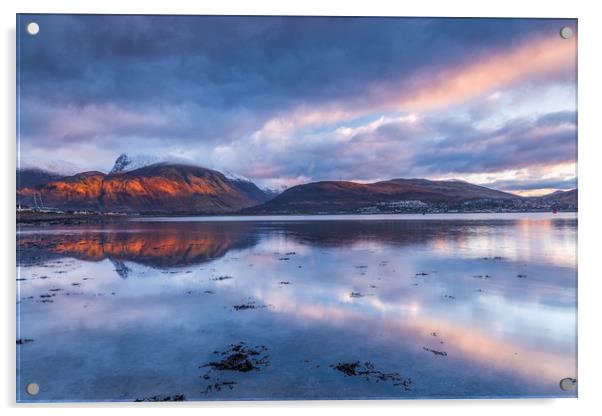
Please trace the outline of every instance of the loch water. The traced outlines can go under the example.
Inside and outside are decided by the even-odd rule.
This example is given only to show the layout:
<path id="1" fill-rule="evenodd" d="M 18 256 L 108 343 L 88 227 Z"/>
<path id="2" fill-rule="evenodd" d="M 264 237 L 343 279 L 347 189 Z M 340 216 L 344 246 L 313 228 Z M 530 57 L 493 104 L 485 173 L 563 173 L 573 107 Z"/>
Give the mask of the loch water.
<path id="1" fill-rule="evenodd" d="M 562 391 L 558 383 L 563 377 L 577 378 L 577 214 L 536 214 L 476 214 L 315 217 L 211 217 L 143 218 L 116 224 L 70 226 L 22 227 L 17 234 L 17 400 L 21 402 L 50 401 L 123 401 L 167 399 L 208 400 L 381 399 L 499 397 L 574 397 L 577 391 Z M 34 382 L 40 386 L 39 395 L 29 396 L 24 386 Z"/>

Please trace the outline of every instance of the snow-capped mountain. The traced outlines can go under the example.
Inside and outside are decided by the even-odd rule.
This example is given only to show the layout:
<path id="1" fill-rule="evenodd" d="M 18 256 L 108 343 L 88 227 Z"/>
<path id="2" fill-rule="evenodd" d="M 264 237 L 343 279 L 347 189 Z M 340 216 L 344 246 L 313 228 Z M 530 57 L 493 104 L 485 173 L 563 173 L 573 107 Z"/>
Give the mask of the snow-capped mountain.
<path id="1" fill-rule="evenodd" d="M 268 199 L 272 199 L 276 197 L 288 189 L 288 187 L 286 186 L 281 186 L 276 188 L 272 187 L 273 188 L 268 187 L 262 188 L 262 191 L 270 198 Z"/>
<path id="2" fill-rule="evenodd" d="M 252 182 L 250 179 L 240 174 L 233 172 L 230 170 L 226 168 L 216 168 L 213 170 L 216 170 L 222 173 L 228 179 L 232 181 Z"/>
<path id="3" fill-rule="evenodd" d="M 133 170 L 152 165 L 158 163 L 165 162 L 160 158 L 155 156 L 141 155 L 134 155 L 134 156 L 123 153 L 116 160 L 113 167 L 109 173 L 111 174 L 128 172 Z"/>
<path id="4" fill-rule="evenodd" d="M 193 166 L 204 167 L 189 159 L 173 157 L 162 157 L 146 155 L 130 155 L 123 152 L 116 160 L 113 167 L 109 173 L 112 174 L 129 172 L 144 167 L 160 163 L 171 164 L 181 164 Z M 240 174 L 234 172 L 226 168 L 218 167 L 210 167 L 210 169 L 217 171 L 223 174 L 228 180 L 233 181 L 247 182 L 252 183 L 252 180 Z"/>

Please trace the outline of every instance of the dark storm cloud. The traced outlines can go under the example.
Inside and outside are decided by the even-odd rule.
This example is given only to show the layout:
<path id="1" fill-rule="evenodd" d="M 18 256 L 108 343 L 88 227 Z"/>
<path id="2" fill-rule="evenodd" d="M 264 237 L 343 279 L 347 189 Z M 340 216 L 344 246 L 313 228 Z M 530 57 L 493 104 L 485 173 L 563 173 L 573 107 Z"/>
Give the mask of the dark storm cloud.
<path id="1" fill-rule="evenodd" d="M 343 97 L 356 98 L 366 84 L 410 74 L 432 65 L 441 67 L 502 48 L 509 47 L 533 33 L 556 32 L 559 22 L 542 20 L 413 19 L 307 18 L 123 16 L 64 16 L 46 15 L 33 17 L 42 27 L 39 37 L 21 36 L 21 91 L 26 98 L 32 95 L 79 104 L 109 102 L 173 104 L 190 101 L 213 108 L 229 108 L 236 106 L 275 110 L 299 102 L 312 102 Z"/>

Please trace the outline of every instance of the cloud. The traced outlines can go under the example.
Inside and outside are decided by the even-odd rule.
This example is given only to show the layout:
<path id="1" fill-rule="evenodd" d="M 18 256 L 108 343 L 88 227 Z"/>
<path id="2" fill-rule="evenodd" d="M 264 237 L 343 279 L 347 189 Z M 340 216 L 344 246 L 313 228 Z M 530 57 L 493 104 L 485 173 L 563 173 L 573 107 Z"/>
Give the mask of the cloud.
<path id="1" fill-rule="evenodd" d="M 515 118 L 496 128 L 476 128 L 471 120 L 442 116 L 407 114 L 384 116 L 355 127 L 340 126 L 331 131 L 287 138 L 276 141 L 274 146 L 266 146 L 265 142 L 248 143 L 244 139 L 231 145 L 227 162 L 238 166 L 249 176 L 261 181 L 277 177 L 283 180 L 304 175 L 314 180 L 332 180 L 343 179 L 369 181 L 389 179 L 394 177 L 467 178 L 474 182 L 498 185 L 504 189 L 510 189 L 508 185 L 513 179 L 520 179 L 523 169 L 537 176 L 530 179 L 533 187 L 538 179 L 549 186 L 550 177 L 557 169 L 553 166 L 574 164 L 576 160 L 576 128 L 574 112 L 547 113 L 537 118 Z M 514 172 L 509 176 L 505 173 L 509 171 Z"/>
<path id="2" fill-rule="evenodd" d="M 352 101 L 334 102 L 319 106 L 297 108 L 287 115 L 268 120 L 261 130 L 254 134 L 260 137 L 274 132 L 274 127 L 278 126 L 277 133 L 287 132 L 311 124 L 328 124 L 355 117 L 374 111 L 423 111 L 460 103 L 483 95 L 497 89 L 505 88 L 511 85 L 528 81 L 541 83 L 551 77 L 566 80 L 574 76 L 576 69 L 576 39 L 564 40 L 559 37 L 537 36 L 522 43 L 513 49 L 487 53 L 477 58 L 469 57 L 451 67 L 436 67 L 408 73 L 402 73 L 400 79 L 389 80 L 385 83 L 376 82 L 366 87 L 365 98 L 359 103 Z"/>
<path id="3" fill-rule="evenodd" d="M 127 152 L 191 158 L 206 166 L 222 166 L 267 184 L 283 184 L 322 179 L 376 180 L 399 176 L 471 175 L 575 161 L 576 109 L 569 103 L 557 108 L 571 111 L 564 113 L 514 102 L 510 106 L 506 98 L 522 95 L 533 101 L 560 85 L 574 86 L 576 40 L 564 41 L 557 35 L 560 25 L 576 26 L 573 20 L 543 19 L 481 19 L 157 16 L 34 15 L 41 28 L 40 36 L 20 36 L 19 59 L 20 134 L 22 155 L 81 164 L 90 169 L 108 170 L 119 153 Z"/>

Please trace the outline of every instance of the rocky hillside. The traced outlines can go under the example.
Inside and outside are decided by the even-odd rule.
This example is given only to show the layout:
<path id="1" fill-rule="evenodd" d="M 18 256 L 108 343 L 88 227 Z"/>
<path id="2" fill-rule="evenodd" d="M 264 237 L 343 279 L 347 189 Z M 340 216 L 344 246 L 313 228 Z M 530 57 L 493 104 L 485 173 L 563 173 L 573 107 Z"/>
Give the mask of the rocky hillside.
<path id="1" fill-rule="evenodd" d="M 220 172 L 200 167 L 180 164 L 160 163 L 128 171 L 106 174 L 94 171 L 81 173 L 37 186 L 23 187 L 17 192 L 18 203 L 35 207 L 34 198 L 42 202 L 44 206 L 64 210 L 91 210 L 103 212 L 111 211 L 145 213 L 183 213 L 212 214 L 227 213 L 260 204 L 268 200 L 268 196 L 252 183 L 230 180 Z"/>

